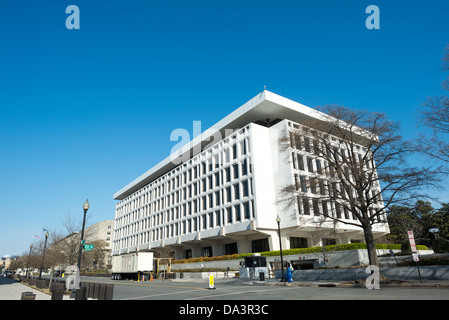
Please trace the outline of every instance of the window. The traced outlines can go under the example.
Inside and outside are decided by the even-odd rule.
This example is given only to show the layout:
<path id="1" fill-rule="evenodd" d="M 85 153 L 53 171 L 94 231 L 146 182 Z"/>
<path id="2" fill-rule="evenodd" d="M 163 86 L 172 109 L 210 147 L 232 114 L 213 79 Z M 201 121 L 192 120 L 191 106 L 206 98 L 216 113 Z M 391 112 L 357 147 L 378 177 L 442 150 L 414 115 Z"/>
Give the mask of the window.
<path id="1" fill-rule="evenodd" d="M 310 178 L 309 181 L 310 181 L 310 185 L 311 193 L 315 194 L 317 193 L 317 189 L 316 187 L 317 183 L 317 179 L 315 178 Z"/>
<path id="2" fill-rule="evenodd" d="M 215 185 L 217 188 L 220 184 L 220 176 L 218 171 L 216 174 L 215 172 Z"/>
<path id="3" fill-rule="evenodd" d="M 268 251 L 270 250 L 269 245 L 268 238 L 263 238 L 265 239 L 253 240 L 252 243 L 252 252 L 261 252 Z"/>
<path id="4" fill-rule="evenodd" d="M 321 203 L 322 207 L 323 214 L 326 218 L 328 215 L 328 210 L 327 201 L 323 200 Z"/>
<path id="5" fill-rule="evenodd" d="M 312 202 L 314 214 L 316 216 L 320 215 L 320 212 L 318 203 L 318 199 L 312 199 Z"/>
<path id="6" fill-rule="evenodd" d="M 312 173 L 313 173 L 313 163 L 311 158 L 307 158 L 307 163 L 308 171 Z"/>
<path id="7" fill-rule="evenodd" d="M 309 138 L 304 138 L 304 143 L 305 151 L 309 153 L 311 152 L 310 146 L 310 142 Z"/>
<path id="8" fill-rule="evenodd" d="M 234 185 L 234 199 L 236 200 L 240 199 L 240 192 L 239 183 L 238 183 Z"/>
<path id="9" fill-rule="evenodd" d="M 304 214 L 306 215 L 310 215 L 310 207 L 308 198 L 304 197 L 303 196 L 302 201 L 304 210 Z"/>
<path id="10" fill-rule="evenodd" d="M 205 196 L 201 198 L 201 202 L 203 203 L 203 211 L 207 209 L 207 205 L 206 196 Z"/>
<path id="11" fill-rule="evenodd" d="M 225 244 L 225 255 L 229 255 L 238 253 L 238 249 L 237 244 L 236 242 L 232 243 Z"/>
<path id="12" fill-rule="evenodd" d="M 240 204 L 239 204 L 235 206 L 235 213 L 236 221 L 241 221 L 241 217 Z"/>
<path id="13" fill-rule="evenodd" d="M 203 216 L 202 214 L 202 227 L 203 229 L 207 229 L 207 217 L 205 213 Z"/>
<path id="14" fill-rule="evenodd" d="M 242 176 L 248 175 L 247 174 L 247 159 L 245 159 L 242 164 Z"/>
<path id="15" fill-rule="evenodd" d="M 249 202 L 246 202 L 244 203 L 243 204 L 244 218 L 246 219 L 250 219 L 250 209 Z"/>
<path id="16" fill-rule="evenodd" d="M 226 209 L 227 213 L 227 223 L 231 223 L 233 222 L 232 215 L 232 207 L 229 207 Z"/>
<path id="17" fill-rule="evenodd" d="M 317 159 L 316 162 L 316 166 L 317 172 L 318 174 L 322 174 L 321 161 Z"/>
<path id="18" fill-rule="evenodd" d="M 306 238 L 296 237 L 290 237 L 290 247 L 291 249 L 298 248 L 307 248 L 307 240 Z"/>
<path id="19" fill-rule="evenodd" d="M 213 206 L 213 195 L 211 192 L 208 197 L 209 197 L 209 208 L 212 208 Z"/>
<path id="20" fill-rule="evenodd" d="M 305 170 L 304 167 L 303 156 L 299 154 L 297 155 L 298 165 L 298 169 L 303 171 Z"/>
<path id="21" fill-rule="evenodd" d="M 231 168 L 229 167 L 228 166 L 225 170 L 226 182 L 230 182 L 231 180 Z"/>
<path id="22" fill-rule="evenodd" d="M 243 192 L 243 197 L 245 197 L 249 196 L 249 194 L 248 181 L 246 180 L 242 182 Z"/>
<path id="23" fill-rule="evenodd" d="M 221 213 L 222 212 L 218 211 L 216 213 L 215 211 L 215 216 L 216 226 L 221 226 Z"/>
<path id="24" fill-rule="evenodd" d="M 209 227 L 212 228 L 213 228 L 213 220 L 214 222 L 213 216 L 213 212 L 211 212 L 208 214 L 209 218 L 208 216 L 209 222 Z"/>
<path id="25" fill-rule="evenodd" d="M 234 179 L 237 179 L 239 176 L 239 168 L 238 164 L 234 164 L 233 167 Z"/>
<path id="26" fill-rule="evenodd" d="M 237 157 L 237 146 L 235 143 L 232 147 L 233 160 L 234 159 L 238 158 Z"/>
<path id="27" fill-rule="evenodd" d="M 208 247 L 204 247 L 203 250 L 203 257 L 212 257 L 212 247 L 210 246 Z"/>
<path id="28" fill-rule="evenodd" d="M 301 150 L 301 146 L 300 137 L 298 134 L 295 138 L 295 145 L 297 150 Z"/>
<path id="29" fill-rule="evenodd" d="M 208 178 L 209 189 L 210 191 L 213 187 L 213 177 L 211 174 Z"/>
<path id="30" fill-rule="evenodd" d="M 304 176 L 300 176 L 300 184 L 301 192 L 307 192 L 306 177 Z"/>
<path id="31" fill-rule="evenodd" d="M 220 191 L 216 191 L 215 194 L 215 205 L 218 206 L 220 205 Z"/>
<path id="32" fill-rule="evenodd" d="M 232 197 L 231 188 L 230 186 L 226 188 L 227 200 L 228 203 L 232 201 Z"/>
<path id="33" fill-rule="evenodd" d="M 326 194 L 325 191 L 325 186 L 324 181 L 323 179 L 319 179 L 319 183 L 320 193 L 321 195 L 325 195 Z"/>

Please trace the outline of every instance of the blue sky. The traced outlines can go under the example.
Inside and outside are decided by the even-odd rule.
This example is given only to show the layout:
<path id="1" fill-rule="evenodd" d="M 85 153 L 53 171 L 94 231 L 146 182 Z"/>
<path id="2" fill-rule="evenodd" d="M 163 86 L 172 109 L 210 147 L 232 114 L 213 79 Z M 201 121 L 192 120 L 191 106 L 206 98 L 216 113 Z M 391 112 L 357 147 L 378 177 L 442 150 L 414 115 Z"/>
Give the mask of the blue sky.
<path id="1" fill-rule="evenodd" d="M 270 91 L 312 107 L 332 103 L 387 113 L 394 120 L 401 121 L 404 136 L 413 137 L 416 133 L 416 115 L 426 97 L 444 94 L 440 85 L 447 76 L 441 69 L 443 50 L 449 41 L 449 2 L 445 0 L 411 1 L 394 0 L 292 1 L 247 0 L 243 1 L 98 1 L 70 0 L 12 1 L 0 0 L 0 137 L 2 150 L 0 160 L 0 256 L 25 253 L 37 235 L 42 236 L 42 228 L 63 230 L 61 222 L 70 214 L 75 219 L 82 219 L 82 206 L 87 197 L 91 204 L 89 223 L 114 218 L 113 194 L 166 157 L 176 142 L 170 142 L 170 132 L 178 127 L 192 131 L 192 122 L 198 120 L 207 128 L 262 91 L 265 84 Z M 368 30 L 365 25 L 367 5 L 376 4 L 380 10 L 380 30 Z M 80 10 L 80 30 L 68 30 L 65 25 L 68 5 L 77 5 Z M 445 202 L 449 201 L 448 191 L 438 193 Z"/>

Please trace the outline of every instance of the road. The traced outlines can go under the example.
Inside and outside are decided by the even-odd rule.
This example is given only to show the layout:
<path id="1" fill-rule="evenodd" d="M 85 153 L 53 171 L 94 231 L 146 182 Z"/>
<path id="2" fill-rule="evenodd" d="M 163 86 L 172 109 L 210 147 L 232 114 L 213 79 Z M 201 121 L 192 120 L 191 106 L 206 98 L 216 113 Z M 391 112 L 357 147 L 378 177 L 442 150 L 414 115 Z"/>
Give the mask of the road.
<path id="1" fill-rule="evenodd" d="M 379 290 L 369 290 L 365 288 L 344 287 L 313 287 L 279 286 L 248 285 L 248 281 L 238 279 L 215 279 L 215 289 L 208 289 L 208 280 L 196 280 L 192 281 L 180 280 L 159 280 L 143 282 L 122 281 L 105 278 L 86 278 L 82 277 L 82 281 L 114 284 L 114 300 L 181 300 L 190 301 L 213 300 L 286 300 L 424 300 L 449 300 L 449 289 L 445 288 L 384 287 Z"/>

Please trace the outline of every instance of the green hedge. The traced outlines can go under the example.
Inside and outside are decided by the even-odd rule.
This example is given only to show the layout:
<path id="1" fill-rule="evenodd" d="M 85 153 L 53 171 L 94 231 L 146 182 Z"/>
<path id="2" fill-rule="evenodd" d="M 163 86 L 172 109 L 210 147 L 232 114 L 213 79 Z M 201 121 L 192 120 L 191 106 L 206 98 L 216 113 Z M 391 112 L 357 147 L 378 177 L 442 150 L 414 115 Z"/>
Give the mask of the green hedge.
<path id="1" fill-rule="evenodd" d="M 252 256 L 253 253 L 248 253 L 246 254 L 237 254 L 220 256 L 206 257 L 202 257 L 186 259 L 182 259 L 173 261 L 173 264 L 191 263 L 200 262 L 216 261 L 229 260 L 241 259 L 247 256 Z M 341 244 L 325 246 L 326 251 L 339 251 L 359 249 L 366 249 L 366 243 L 352 243 L 350 244 Z M 317 246 L 319 247 L 314 247 L 291 249 L 282 250 L 283 255 L 307 254 L 308 253 L 318 253 L 322 252 L 322 246 Z M 401 244 L 376 244 L 376 249 L 397 250 L 401 250 Z M 258 252 L 263 256 L 280 256 L 280 250 L 274 251 Z M 417 245 L 417 250 L 428 250 L 427 246 L 421 245 Z"/>
<path id="2" fill-rule="evenodd" d="M 367 248 L 365 243 L 352 243 L 350 244 L 341 244 L 325 246 L 325 249 L 327 252 L 332 251 L 339 251 L 361 249 L 365 249 Z M 310 253 L 318 253 L 323 251 L 321 246 L 313 247 L 293 249 L 282 250 L 283 255 L 305 254 Z M 397 250 L 401 250 L 401 244 L 376 244 L 376 249 Z M 275 251 L 259 252 L 263 256 L 277 256 L 281 255 L 279 250 Z M 417 250 L 427 250 L 428 248 L 422 245 L 417 245 Z M 247 254 L 241 254 L 242 257 L 247 256 L 252 256 L 252 252 Z"/>

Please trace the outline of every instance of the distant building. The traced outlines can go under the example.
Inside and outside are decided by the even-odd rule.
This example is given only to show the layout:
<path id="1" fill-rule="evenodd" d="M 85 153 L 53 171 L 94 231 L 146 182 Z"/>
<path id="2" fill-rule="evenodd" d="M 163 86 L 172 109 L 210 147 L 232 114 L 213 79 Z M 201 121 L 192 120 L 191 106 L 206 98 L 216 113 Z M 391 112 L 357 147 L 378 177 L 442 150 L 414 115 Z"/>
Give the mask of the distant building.
<path id="1" fill-rule="evenodd" d="M 102 240 L 105 241 L 104 256 L 104 260 L 96 263 L 103 265 L 105 267 L 111 265 L 111 260 L 112 238 L 114 220 L 105 220 L 97 223 L 93 225 L 86 229 L 85 235 L 85 243 L 88 244 L 89 242 L 98 241 Z"/>
<path id="2" fill-rule="evenodd" d="M 112 251 L 113 256 L 139 251 L 174 251 L 177 259 L 183 258 L 279 250 L 277 215 L 281 218 L 281 240 L 283 249 L 317 246 L 322 244 L 364 242 L 363 230 L 358 226 L 342 224 L 337 225 L 337 235 L 332 239 L 321 240 L 316 234 L 317 225 L 310 221 L 323 214 L 337 214 L 332 203 L 316 200 L 295 205 L 287 209 L 278 203 L 279 191 L 288 184 L 293 185 L 298 178 L 320 173 L 324 167 L 310 145 L 310 139 L 304 137 L 301 143 L 305 148 L 293 149 L 293 161 L 284 161 L 279 149 L 280 132 L 287 133 L 295 127 L 303 125 L 306 121 L 317 117 L 317 111 L 308 107 L 265 90 L 224 118 L 182 148 L 183 162 L 179 163 L 171 155 L 113 195 L 119 201 L 116 205 Z M 372 227 L 376 238 L 390 232 L 384 218 Z M 358 223 L 354 216 L 346 213 L 341 218 L 353 223 Z"/>
<path id="3" fill-rule="evenodd" d="M 0 270 L 9 270 L 12 262 L 17 259 L 17 256 L 15 256 L 5 255 L 5 256 L 0 258 Z"/>

